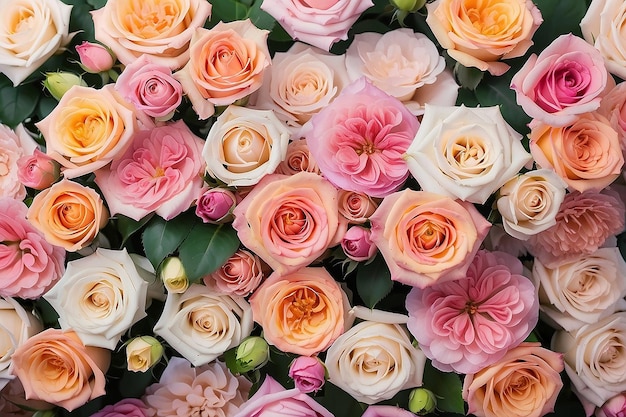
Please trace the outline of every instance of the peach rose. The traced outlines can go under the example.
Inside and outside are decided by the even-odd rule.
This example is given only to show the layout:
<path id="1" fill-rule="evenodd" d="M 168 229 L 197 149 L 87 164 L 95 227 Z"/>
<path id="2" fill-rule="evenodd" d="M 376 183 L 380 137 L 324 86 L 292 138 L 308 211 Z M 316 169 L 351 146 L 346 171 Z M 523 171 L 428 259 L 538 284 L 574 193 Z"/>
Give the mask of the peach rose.
<path id="1" fill-rule="evenodd" d="M 239 249 L 217 270 L 203 278 L 204 284 L 217 290 L 217 291 L 229 294 L 241 296 L 247 296 L 255 290 L 260 284 L 264 277 L 264 265 L 257 255 L 249 251 L 243 249 Z"/>
<path id="2" fill-rule="evenodd" d="M 246 97 L 261 87 L 266 67 L 272 63 L 267 43 L 268 31 L 259 29 L 247 19 L 227 23 L 221 22 L 211 29 L 198 28 L 193 34 L 189 48 L 190 54 L 189 62 L 173 76 L 180 81 L 186 94 L 199 118 L 206 119 L 214 114 L 214 106 L 226 106 Z"/>
<path id="3" fill-rule="evenodd" d="M 108 368 L 111 354 L 109 350 L 101 348 L 84 346 L 76 334 L 72 331 L 66 331 L 50 328 L 30 338 L 16 350 L 13 356 L 14 373 L 20 380 L 24 387 L 27 399 L 38 399 L 57 405 L 71 411 L 91 400 L 105 394 L 105 378 L 104 373 Z"/>
<path id="4" fill-rule="evenodd" d="M 451 57 L 466 67 L 474 67 L 497 76 L 506 72 L 511 66 L 498 61 L 523 56 L 533 43 L 532 37 L 543 20 L 540 11 L 531 0 L 493 0 L 481 2 L 466 0 L 437 0 L 427 4 L 428 15 L 426 21 L 441 45 Z"/>
<path id="5" fill-rule="evenodd" d="M 310 152 L 308 145 L 305 139 L 301 138 L 301 139 L 292 140 L 287 147 L 287 154 L 283 161 L 278 166 L 274 172 L 278 174 L 291 175 L 301 171 L 314 172 L 312 173 L 320 174 L 319 168 L 313 156 Z"/>
<path id="6" fill-rule="evenodd" d="M 134 108 L 115 91 L 113 85 L 109 84 L 98 90 L 90 87 L 74 86 L 67 91 L 52 112 L 36 125 L 46 140 L 46 153 L 61 164 L 64 177 L 70 179 L 92 172 L 104 166 L 127 149 L 137 128 L 137 122 Z"/>
<path id="7" fill-rule="evenodd" d="M 77 251 L 89 245 L 95 238 L 99 231 L 106 225 L 109 215 L 108 211 L 98 193 L 93 189 L 67 179 L 63 179 L 35 196 L 27 213 L 27 218 L 44 236 L 49 243 L 62 247 L 71 252 Z"/>
<path id="8" fill-rule="evenodd" d="M 598 50 L 604 58 L 605 63 L 609 72 L 623 79 L 626 78 L 626 41 L 624 38 L 623 28 L 626 23 L 626 8 L 622 0 L 593 0 L 590 5 L 585 15 L 581 21 L 580 26 L 584 39 Z"/>
<path id="9" fill-rule="evenodd" d="M 205 0 L 168 0 L 164 1 L 152 0 L 138 2 L 131 0 L 108 0 L 102 8 L 91 12 L 93 19 L 96 39 L 109 47 L 123 64 L 127 65 L 133 62 L 143 54 L 150 55 L 153 63 L 166 66 L 173 70 L 182 67 L 189 58 L 188 45 L 196 28 L 202 27 L 211 13 L 211 4 Z"/>
<path id="10" fill-rule="evenodd" d="M 356 224 L 362 224 L 367 222 L 369 218 L 375 211 L 378 207 L 380 199 L 374 199 L 366 194 L 353 191 L 339 190 L 339 213 L 347 219 L 349 223 Z"/>
<path id="11" fill-rule="evenodd" d="M 282 351 L 309 356 L 325 351 L 350 325 L 348 314 L 350 308 L 347 296 L 338 284 L 324 268 L 305 267 L 287 275 L 273 274 L 257 288 L 250 299 L 254 320 L 262 326 L 265 340 Z"/>
<path id="12" fill-rule="evenodd" d="M 621 82 L 609 90 L 607 94 L 602 99 L 597 112 L 608 119 L 611 125 L 618 133 L 621 148 L 623 153 L 626 153 L 626 82 Z"/>
<path id="13" fill-rule="evenodd" d="M 469 406 L 468 414 L 473 414 L 478 417 L 540 417 L 553 411 L 557 397 L 563 385 L 560 374 L 564 367 L 562 355 L 541 347 L 540 343 L 531 343 L 525 342 L 508 351 L 501 360 L 473 374 L 466 375 L 463 386 L 463 397 L 467 402 Z"/>

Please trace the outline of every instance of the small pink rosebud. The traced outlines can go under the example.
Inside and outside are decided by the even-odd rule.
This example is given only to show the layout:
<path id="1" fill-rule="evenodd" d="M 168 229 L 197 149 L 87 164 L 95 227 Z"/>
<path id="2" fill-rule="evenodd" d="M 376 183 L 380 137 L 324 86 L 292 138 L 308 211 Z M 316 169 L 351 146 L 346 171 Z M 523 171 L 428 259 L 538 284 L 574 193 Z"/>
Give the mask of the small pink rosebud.
<path id="1" fill-rule="evenodd" d="M 25 156 L 21 157 L 17 162 L 18 170 L 18 178 L 21 183 L 26 186 L 38 190 L 42 190 L 51 186 L 60 176 L 60 167 L 59 163 L 55 161 L 47 155 L 36 148 L 33 155 Z"/>
<path id="2" fill-rule="evenodd" d="M 79 56 L 81 67 L 86 71 L 92 73 L 98 73 L 107 71 L 111 69 L 115 63 L 115 59 L 111 52 L 103 45 L 92 43 L 85 41 L 75 47 Z"/>
<path id="3" fill-rule="evenodd" d="M 622 393 L 613 397 L 604 403 L 602 407 L 596 409 L 595 416 L 598 417 L 622 417 L 626 416 L 626 393 Z"/>
<path id="4" fill-rule="evenodd" d="M 215 224 L 224 223 L 232 220 L 232 212 L 236 205 L 236 196 L 229 190 L 222 188 L 213 188 L 205 191 L 200 197 L 197 202 L 195 213 L 199 217 L 206 223 L 211 223 Z"/>
<path id="5" fill-rule="evenodd" d="M 357 262 L 369 260 L 376 254 L 377 248 L 371 239 L 371 230 L 361 226 L 352 226 L 347 231 L 341 241 L 341 246 L 347 257 Z"/>
<path id="6" fill-rule="evenodd" d="M 295 387 L 304 393 L 317 392 L 325 384 L 326 369 L 323 363 L 316 357 L 301 356 L 292 361 L 290 366 L 288 376 L 294 380 Z"/>

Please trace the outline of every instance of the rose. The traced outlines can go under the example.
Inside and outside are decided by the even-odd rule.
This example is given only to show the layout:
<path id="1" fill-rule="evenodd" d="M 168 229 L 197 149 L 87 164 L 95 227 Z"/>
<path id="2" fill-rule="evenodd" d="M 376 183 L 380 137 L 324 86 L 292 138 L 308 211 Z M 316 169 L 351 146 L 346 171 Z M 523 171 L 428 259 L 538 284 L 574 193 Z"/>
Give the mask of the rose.
<path id="1" fill-rule="evenodd" d="M 87 246 L 94 240 L 100 229 L 104 227 L 108 221 L 109 213 L 98 193 L 93 189 L 67 179 L 63 179 L 35 196 L 27 213 L 27 218 L 35 228 L 41 232 L 49 243 L 61 247 L 70 252 L 75 252 Z"/>
<path id="2" fill-rule="evenodd" d="M 516 258 L 504 252 L 489 252 L 482 250 L 477 253 L 464 277 L 454 281 L 438 282 L 424 289 L 414 287 L 406 298 L 406 306 L 409 316 L 408 327 L 426 356 L 432 360 L 433 366 L 445 372 L 472 373 L 503 358 L 507 350 L 518 345 L 529 335 L 538 321 L 539 307 L 536 289 L 532 281 L 524 276 L 522 263 Z"/>
<path id="3" fill-rule="evenodd" d="M 390 270 L 392 279 L 408 285 L 424 288 L 437 282 L 463 278 L 490 226 L 472 204 L 455 201 L 448 197 L 421 191 L 406 189 L 386 197 L 370 218 L 372 234 L 371 238 L 382 254 Z"/>
<path id="4" fill-rule="evenodd" d="M 606 88 L 615 84 L 607 71 L 600 52 L 580 38 L 569 33 L 558 37 L 538 55 L 532 54 L 523 66 L 512 78 L 511 87 L 515 91 L 517 102 L 530 117 L 555 127 L 568 125 L 575 121 L 578 115 L 596 110 L 599 105 Z"/>
<path id="5" fill-rule="evenodd" d="M 0 38 L 4 41 L 0 42 L 0 72 L 6 75 L 12 82 L 14 86 L 18 85 L 34 72 L 56 52 L 67 44 L 74 34 L 68 34 L 72 6 L 57 0 L 19 0 L 21 1 L 3 1 L 3 23 L 0 27 Z"/>
<path id="6" fill-rule="evenodd" d="M 189 47 L 190 55 L 189 62 L 173 76 L 182 83 L 183 90 L 191 102 L 194 109 L 200 119 L 206 119 L 214 114 L 214 106 L 223 106 L 232 104 L 259 89 L 262 84 L 265 70 L 271 63 L 271 59 L 267 44 L 268 31 L 259 29 L 247 19 L 227 23 L 221 22 L 211 29 L 198 28 L 194 33 Z"/>
<path id="7" fill-rule="evenodd" d="M 54 160 L 38 149 L 35 149 L 33 154 L 29 156 L 22 156 L 17 162 L 18 169 L 17 173 L 19 181 L 26 186 L 38 190 L 42 190 L 51 186 L 60 176 L 60 165 Z"/>
<path id="8" fill-rule="evenodd" d="M 466 67 L 474 67 L 497 76 L 504 74 L 511 66 L 498 61 L 523 56 L 533 43 L 532 37 L 543 20 L 540 11 L 531 0 L 503 0 L 475 3 L 465 0 L 437 0 L 426 5 L 428 12 L 426 21 L 438 41 L 451 57 Z"/>
<path id="9" fill-rule="evenodd" d="M 580 26 L 584 39 L 598 50 L 604 58 L 607 69 L 613 74 L 623 79 L 626 78 L 626 44 L 621 36 L 621 31 L 626 19 L 626 10 L 622 2 L 618 0 L 607 0 L 609 1 L 593 0 L 580 23 Z"/>
<path id="10" fill-rule="evenodd" d="M 408 177 L 408 168 L 402 157 L 415 135 L 420 124 L 402 103 L 368 82 L 364 77 L 345 87 L 337 98 L 328 106 L 318 113 L 303 127 L 301 133 L 306 139 L 310 151 L 316 160 L 322 174 L 338 188 L 365 193 L 374 197 L 383 197 L 399 189 Z"/>
<path id="11" fill-rule="evenodd" d="M 94 24 L 96 40 L 108 46 L 123 64 L 128 65 L 144 54 L 150 55 L 154 63 L 167 66 L 173 70 L 182 67 L 189 58 L 188 48 L 192 35 L 196 28 L 202 27 L 211 13 L 211 4 L 203 0 L 172 0 L 164 2 L 152 0 L 139 3 L 128 0 L 109 0 L 99 9 L 91 12 Z"/>
<path id="12" fill-rule="evenodd" d="M 626 83 L 622 82 L 611 89 L 608 92 L 602 99 L 597 112 L 608 119 L 613 129 L 617 131 L 620 144 L 623 153 L 626 152 Z"/>
<path id="13" fill-rule="evenodd" d="M 517 239 L 526 240 L 531 236 L 548 229 L 556 224 L 555 217 L 564 198 L 566 185 L 563 181 L 553 170 L 541 169 L 527 172 L 511 179 L 500 188 L 496 202 L 497 208 L 502 217 L 503 226 L 507 233 Z"/>
<path id="14" fill-rule="evenodd" d="M 58 101 L 61 100 L 62 96 L 72 87 L 76 85 L 87 86 L 87 83 L 83 80 L 82 76 L 70 72 L 58 71 L 56 72 L 46 72 L 44 81 L 42 82 L 43 86 L 50 94 L 54 98 Z"/>
<path id="15" fill-rule="evenodd" d="M 343 216 L 352 224 L 362 224 L 368 221 L 369 217 L 373 214 L 378 206 L 378 199 L 375 200 L 367 194 L 344 190 L 339 190 L 339 213 Z"/>
<path id="16" fill-rule="evenodd" d="M 325 269 L 318 267 L 305 267 L 286 275 L 273 273 L 256 289 L 250 299 L 254 320 L 262 326 L 267 342 L 286 352 L 310 356 L 326 350 L 344 331 L 350 325 L 347 315 L 350 308 L 346 294 Z"/>
<path id="17" fill-rule="evenodd" d="M 421 126 L 404 156 L 410 172 L 424 190 L 445 195 L 474 203 L 484 204 L 489 197 L 508 180 L 515 176 L 522 167 L 532 159 L 530 154 L 526 152 L 521 143 L 521 135 L 514 131 L 502 116 L 499 106 L 473 108 L 436 106 L 427 104 Z"/>
<path id="18" fill-rule="evenodd" d="M 196 203 L 195 214 L 202 219 L 203 223 L 208 223 L 219 224 L 229 222 L 233 220 L 232 212 L 236 205 L 237 199 L 234 193 L 228 189 L 216 187 L 214 188 L 206 189 L 198 199 Z"/>
<path id="19" fill-rule="evenodd" d="M 26 191 L 23 185 L 29 185 L 21 182 L 20 170 L 20 160 L 34 153 L 37 146 L 36 142 L 32 139 L 21 123 L 14 131 L 6 125 L 0 124 L 0 197 L 11 197 L 22 201 L 26 196 Z"/>
<path id="20" fill-rule="evenodd" d="M 261 282 L 264 276 L 263 265 L 259 257 L 255 254 L 249 251 L 243 249 L 239 249 L 217 270 L 203 278 L 204 284 L 210 287 L 215 287 L 221 292 L 242 296 L 246 296 L 253 292 Z"/>
<path id="21" fill-rule="evenodd" d="M 374 4 L 371 0 L 359 0 L 347 2 L 338 0 L 309 0 L 305 1 L 289 0 L 265 0 L 260 8 L 275 18 L 294 40 L 298 40 L 328 51 L 335 42 L 348 39 L 348 31 L 363 12 Z"/>
<path id="22" fill-rule="evenodd" d="M 401 28 L 382 34 L 371 32 L 356 34 L 353 41 L 346 51 L 346 65 L 351 81 L 364 76 L 380 89 L 404 103 L 414 115 L 423 115 L 425 103 L 454 106 L 458 93 L 458 86 L 449 72 L 445 70 L 445 61 L 432 41 L 425 35 L 406 28 Z"/>
<path id="23" fill-rule="evenodd" d="M 75 48 L 79 56 L 81 68 L 90 73 L 98 73 L 107 71 L 111 69 L 115 63 L 115 60 L 107 48 L 102 45 L 85 41 L 84 40 L 81 44 L 76 46 Z"/>
<path id="24" fill-rule="evenodd" d="M 288 374 L 294 381 L 295 387 L 304 393 L 316 392 L 321 389 L 325 382 L 325 376 L 326 370 L 324 364 L 316 357 L 304 356 L 300 356 L 290 363 Z"/>
<path id="25" fill-rule="evenodd" d="M 335 340 L 328 350 L 325 362 L 328 370 L 329 380 L 360 402 L 371 404 L 391 398 L 401 390 L 421 386 L 426 358 L 420 350 L 412 345 L 408 332 L 402 325 L 408 319 L 404 315 L 367 309 L 363 307 L 355 307 L 351 312 L 357 317 L 365 320 L 355 325 Z M 360 310 L 367 310 L 362 315 Z"/>
<path id="26" fill-rule="evenodd" d="M 229 349 L 236 346 L 246 337 L 250 335 L 253 325 L 253 319 L 250 306 L 243 297 L 225 294 L 216 294 L 208 287 L 198 284 L 192 284 L 183 294 L 169 293 L 160 317 L 154 327 L 154 332 L 166 340 L 168 344 L 195 366 L 206 364 L 212 361 Z"/>
<path id="27" fill-rule="evenodd" d="M 301 139 L 292 140 L 288 145 L 286 157 L 283 159 L 274 172 L 278 174 L 288 175 L 292 175 L 298 172 L 303 171 L 312 172 L 318 174 L 320 173 L 319 168 L 309 150 L 306 140 L 301 138 Z"/>
<path id="28" fill-rule="evenodd" d="M 597 409 L 595 413 L 595 417 L 624 417 L 626 414 L 626 393 L 622 393 L 613 397 L 606 402 L 601 408 Z"/>
<path id="29" fill-rule="evenodd" d="M 409 411 L 396 406 L 388 405 L 369 405 L 362 415 L 362 417 L 413 417 L 416 415 Z"/>
<path id="30" fill-rule="evenodd" d="M 220 115 L 211 127 L 202 151 L 209 175 L 220 180 L 230 186 L 244 186 L 255 185 L 264 175 L 272 173 L 286 156 L 290 135 L 288 130 L 278 119 L 271 110 L 259 110 L 231 105 Z"/>
<path id="31" fill-rule="evenodd" d="M 147 417 L 147 407 L 141 400 L 134 398 L 125 398 L 114 404 L 108 405 L 96 413 L 91 415 L 91 417 Z"/>
<path id="32" fill-rule="evenodd" d="M 158 271 L 158 275 L 168 293 L 184 293 L 188 288 L 190 283 L 183 264 L 179 257 L 171 256 L 163 260 L 159 266 Z"/>
<path id="33" fill-rule="evenodd" d="M 130 340 L 126 345 L 126 351 L 127 369 L 134 372 L 145 372 L 147 371 L 159 363 L 163 355 L 164 349 L 161 343 L 155 338 L 151 336 L 139 336 Z"/>
<path id="34" fill-rule="evenodd" d="M 356 225 L 349 228 L 346 232 L 341 241 L 341 246 L 347 257 L 355 261 L 360 262 L 370 260 L 377 252 L 377 248 L 371 239 L 371 230 L 357 225 Z"/>
<path id="35" fill-rule="evenodd" d="M 112 213 L 121 213 L 137 221 L 153 212 L 167 220 L 171 219 L 189 208 L 195 200 L 203 182 L 204 163 L 201 154 L 203 144 L 202 139 L 193 134 L 183 121 L 179 121 L 145 130 L 141 130 L 134 135 L 128 149 L 110 164 L 96 172 L 96 182 L 102 191 Z"/>
<path id="36" fill-rule="evenodd" d="M 171 68 L 161 64 L 155 64 L 149 56 L 143 55 L 126 66 L 116 82 L 114 87 L 123 97 L 135 105 L 136 109 L 144 112 L 149 116 L 161 121 L 169 120 L 174 114 L 177 107 L 182 101 L 182 84 L 172 76 Z"/>
<path id="37" fill-rule="evenodd" d="M 106 165 L 127 149 L 137 128 L 137 122 L 134 109 L 115 92 L 113 85 L 106 85 L 100 89 L 75 85 L 66 92 L 52 112 L 36 125 L 46 140 L 46 153 L 61 164 L 64 178 L 71 179 L 89 173 Z"/>
<path id="38" fill-rule="evenodd" d="M 560 260 L 548 267 L 543 264 L 540 259 L 535 259 L 533 266 L 533 275 L 540 283 L 539 294 L 543 312 L 551 319 L 566 330 L 571 331 L 586 323 L 594 323 L 616 311 L 626 309 L 626 302 L 623 298 L 626 294 L 626 264 L 621 256 L 618 248 L 602 248 L 589 255 L 580 255 L 573 259 Z"/>
<path id="39" fill-rule="evenodd" d="M 502 416 L 521 417 L 540 417 L 553 411 L 559 392 L 563 385 L 561 378 L 559 374 L 563 369 L 563 362 L 562 355 L 541 347 L 540 343 L 531 343 L 525 342 L 507 352 L 504 357 L 497 362 L 482 369 L 474 374 L 466 375 L 463 386 L 463 397 L 467 402 L 469 406 L 468 414 L 473 414 L 479 417 L 498 417 Z"/>
<path id="40" fill-rule="evenodd" d="M 530 150 L 538 166 L 548 169 L 553 169 L 567 183 L 569 188 L 582 192 L 589 189 L 600 190 L 606 187 L 620 175 L 624 161 L 617 132 L 611 126 L 610 122 L 598 113 L 594 112 L 581 115 L 571 124 L 563 127 L 554 127 L 538 122 L 531 122 L 530 143 Z"/>
<path id="41" fill-rule="evenodd" d="M 234 211 L 235 219 L 232 224 L 244 246 L 259 256 L 277 273 L 284 274 L 310 264 L 324 253 L 326 249 L 339 243 L 346 227 L 341 221 L 337 206 L 337 191 L 328 181 L 316 174 L 304 172 L 289 176 L 285 176 L 274 174 L 264 177 L 237 206 Z"/>
<path id="42" fill-rule="evenodd" d="M 76 333 L 50 328 L 31 337 L 18 347 L 12 357 L 14 367 L 13 371 L 23 384 L 27 399 L 34 399 L 43 400 L 71 411 L 90 400 L 105 394 L 105 380 L 104 373 L 108 368 L 111 354 L 109 350 L 96 347 L 87 347 L 82 344 Z"/>

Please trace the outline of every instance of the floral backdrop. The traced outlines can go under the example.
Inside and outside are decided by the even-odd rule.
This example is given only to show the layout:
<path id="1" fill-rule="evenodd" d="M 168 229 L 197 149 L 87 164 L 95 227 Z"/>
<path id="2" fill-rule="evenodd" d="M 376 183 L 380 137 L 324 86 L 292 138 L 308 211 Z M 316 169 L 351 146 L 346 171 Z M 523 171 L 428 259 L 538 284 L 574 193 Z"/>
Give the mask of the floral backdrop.
<path id="1" fill-rule="evenodd" d="M 408 417 L 418 415 L 500 417 L 581 416 L 612 417 L 626 414 L 626 299 L 624 151 L 626 143 L 626 4 L 619 0 L 150 0 L 0 0 L 0 336 L 0 416 L 181 416 Z"/>

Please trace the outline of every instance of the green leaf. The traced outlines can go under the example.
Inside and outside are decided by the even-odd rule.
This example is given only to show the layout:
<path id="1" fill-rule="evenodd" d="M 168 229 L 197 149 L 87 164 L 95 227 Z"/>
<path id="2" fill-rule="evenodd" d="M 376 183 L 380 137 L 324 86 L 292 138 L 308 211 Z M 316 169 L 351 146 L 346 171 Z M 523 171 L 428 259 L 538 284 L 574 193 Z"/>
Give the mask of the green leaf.
<path id="1" fill-rule="evenodd" d="M 531 119 L 516 102 L 516 96 L 514 90 L 510 89 L 510 84 L 513 74 L 511 70 L 501 76 L 496 77 L 486 74 L 483 80 L 475 90 L 475 95 L 481 106 L 485 107 L 499 105 L 504 118 L 512 128 L 522 135 L 526 135 L 529 131 L 527 125 Z"/>
<path id="2" fill-rule="evenodd" d="M 544 21 L 533 36 L 534 45 L 531 49 L 532 52 L 539 53 L 555 39 L 562 34 L 572 33 L 581 37 L 580 22 L 586 13 L 587 7 L 585 0 L 569 0 L 565 1 L 545 0 L 534 0 L 534 2 L 540 10 Z"/>
<path id="3" fill-rule="evenodd" d="M 372 262 L 367 264 L 361 264 L 357 267 L 356 278 L 356 286 L 358 295 L 363 301 L 367 307 L 372 308 L 387 295 L 388 295 L 393 287 L 393 283 L 390 272 L 382 256 L 379 253 Z"/>
<path id="4" fill-rule="evenodd" d="M 130 236 L 139 230 L 153 217 L 150 215 L 146 216 L 139 221 L 137 221 L 126 216 L 118 214 L 115 221 L 116 226 L 122 237 L 122 241 L 121 244 L 123 245 Z"/>
<path id="5" fill-rule="evenodd" d="M 240 242 L 235 231 L 230 224 L 225 224 L 217 225 L 200 223 L 194 226 L 180 246 L 179 251 L 179 256 L 184 266 L 188 277 L 191 282 L 197 281 L 206 275 L 218 269 L 238 249 Z"/>
<path id="6" fill-rule="evenodd" d="M 475 90 L 478 85 L 484 76 L 484 72 L 477 68 L 471 67 L 466 67 L 462 65 L 457 62 L 454 66 L 453 72 L 456 79 L 461 86 L 467 89 L 471 90 Z"/>
<path id="7" fill-rule="evenodd" d="M 3 106 L 0 106 L 0 122 L 14 128 L 33 113 L 37 105 L 41 92 L 34 84 L 22 84 L 15 88 L 7 78 L 3 77 L 0 81 L 0 102 Z"/>
<path id="8" fill-rule="evenodd" d="M 432 391 L 438 398 L 437 408 L 442 411 L 459 414 L 465 414 L 465 405 L 462 396 L 462 384 L 459 375 L 452 372 L 442 372 L 433 367 L 430 360 L 426 363 L 423 380 L 424 382 L 424 387 Z"/>
<path id="9" fill-rule="evenodd" d="M 229 22 L 246 19 L 248 15 L 248 7 L 240 2 L 233 0 L 220 0 L 212 3 L 211 22 L 212 27 L 220 21 Z"/>
<path id="10" fill-rule="evenodd" d="M 125 370 L 121 378 L 119 385 L 119 390 L 123 398 L 137 398 L 144 394 L 144 392 L 147 386 L 154 382 L 152 370 L 149 370 L 145 372 L 136 372 Z"/>
<path id="11" fill-rule="evenodd" d="M 321 404 L 335 416 L 350 417 L 358 417 L 362 415 L 366 407 L 366 405 L 360 403 L 354 398 L 336 386 L 329 382 L 326 382 L 323 388 L 323 396 L 316 398 L 317 401 Z"/>
<path id="12" fill-rule="evenodd" d="M 160 216 L 155 216 L 149 221 L 142 235 L 142 242 L 146 256 L 150 261 L 156 270 L 161 262 L 169 255 L 175 252 L 188 234 L 193 226 L 194 220 L 199 220 L 192 215 L 184 213 L 168 221 L 163 220 Z"/>
<path id="13" fill-rule="evenodd" d="M 272 31 L 276 23 L 275 19 L 265 11 L 261 10 L 261 6 L 264 0 L 256 0 L 252 5 L 248 11 L 248 16 L 253 24 L 258 28 L 267 30 Z"/>

